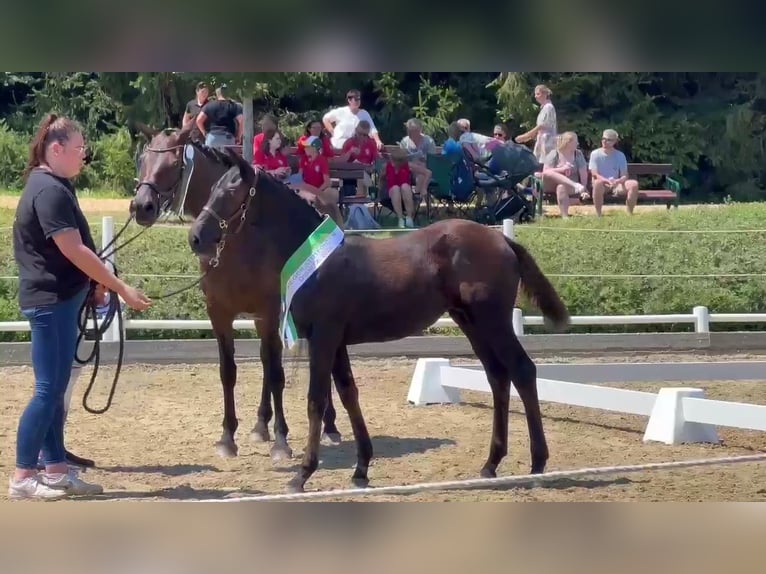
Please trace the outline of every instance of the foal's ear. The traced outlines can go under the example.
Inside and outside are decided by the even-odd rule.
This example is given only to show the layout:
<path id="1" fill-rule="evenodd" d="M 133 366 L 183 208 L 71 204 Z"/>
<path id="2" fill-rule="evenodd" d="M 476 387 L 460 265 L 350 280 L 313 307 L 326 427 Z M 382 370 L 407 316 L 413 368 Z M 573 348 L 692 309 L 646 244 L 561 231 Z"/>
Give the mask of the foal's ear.
<path id="1" fill-rule="evenodd" d="M 136 129 L 145 136 L 148 140 L 152 140 L 154 136 L 156 136 L 159 132 L 159 130 L 151 127 L 139 121 L 136 121 L 135 124 Z"/>
<path id="2" fill-rule="evenodd" d="M 194 126 L 190 124 L 177 133 L 176 140 L 178 145 L 185 145 L 190 142 L 190 136 Z"/>

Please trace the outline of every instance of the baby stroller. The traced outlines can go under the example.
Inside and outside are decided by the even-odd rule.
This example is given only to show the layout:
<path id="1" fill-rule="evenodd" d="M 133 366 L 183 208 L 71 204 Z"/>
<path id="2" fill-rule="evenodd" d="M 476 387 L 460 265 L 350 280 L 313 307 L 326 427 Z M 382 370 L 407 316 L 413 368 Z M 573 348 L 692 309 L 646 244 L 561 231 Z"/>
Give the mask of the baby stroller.
<path id="1" fill-rule="evenodd" d="M 477 160 L 466 150 L 466 160 L 472 167 L 475 174 L 476 186 L 485 191 L 485 195 L 492 198 L 487 205 L 477 208 L 475 218 L 477 222 L 489 225 L 498 225 L 505 219 L 511 219 L 516 223 L 524 223 L 533 221 L 535 216 L 534 200 L 526 197 L 517 186 L 528 177 L 541 170 L 541 166 L 532 152 L 525 146 L 510 141 L 495 146 L 491 151 L 490 157 L 485 161 Z"/>

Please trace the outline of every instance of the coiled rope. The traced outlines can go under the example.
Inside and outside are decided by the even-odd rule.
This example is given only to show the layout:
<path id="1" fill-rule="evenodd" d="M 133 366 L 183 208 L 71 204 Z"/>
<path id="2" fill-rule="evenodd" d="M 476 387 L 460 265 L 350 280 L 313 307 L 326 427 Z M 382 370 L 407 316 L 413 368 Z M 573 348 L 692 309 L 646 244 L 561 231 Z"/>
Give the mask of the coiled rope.
<path id="1" fill-rule="evenodd" d="M 125 336 L 123 310 L 117 293 L 111 290 L 107 293 L 109 298 L 100 325 L 98 320 L 99 308 L 95 300 L 96 285 L 92 281 L 87 296 L 80 310 L 80 319 L 78 327 L 77 350 L 81 342 L 89 336 L 93 341 L 93 347 L 88 357 L 82 358 L 76 352 L 74 361 L 81 366 L 93 363 L 93 369 L 90 380 L 83 396 L 82 406 L 90 414 L 105 414 L 111 406 L 123 364 L 125 344 Z M 116 317 L 119 332 L 117 362 L 115 371 L 105 406 L 101 408 L 89 407 L 88 400 L 94 386 L 101 360 L 101 341 L 103 336 L 111 326 Z M 120 245 L 115 245 L 117 240 L 127 228 L 133 219 L 132 214 L 120 230 L 98 254 L 101 260 L 109 263 L 115 276 L 119 276 L 118 270 L 110 259 L 116 252 L 124 248 L 144 233 L 149 227 L 144 227 L 141 231 Z M 201 275 L 191 284 L 171 292 L 156 296 L 149 296 L 154 300 L 168 298 L 184 292 L 198 285 L 207 273 Z M 93 329 L 89 329 L 89 323 L 93 323 Z"/>

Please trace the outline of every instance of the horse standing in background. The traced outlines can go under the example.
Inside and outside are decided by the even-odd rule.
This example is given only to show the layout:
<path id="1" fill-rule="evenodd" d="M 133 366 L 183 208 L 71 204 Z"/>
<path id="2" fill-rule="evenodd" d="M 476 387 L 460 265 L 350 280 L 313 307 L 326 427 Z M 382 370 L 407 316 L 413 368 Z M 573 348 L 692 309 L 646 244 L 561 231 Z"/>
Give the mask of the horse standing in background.
<path id="1" fill-rule="evenodd" d="M 260 357 L 263 368 L 263 386 L 255 424 L 250 437 L 257 442 L 270 441 L 268 425 L 274 415 L 274 444 L 270 452 L 274 461 L 292 457 L 292 452 L 287 439 L 289 431 L 283 408 L 284 375 L 282 345 L 278 332 L 280 304 L 279 298 L 261 288 L 260 276 L 270 264 L 271 255 L 254 242 L 249 249 L 251 255 L 247 266 L 232 258 L 223 259 L 213 268 L 206 262 L 201 263 L 202 278 L 201 287 L 206 299 L 206 307 L 218 345 L 224 409 L 222 438 L 216 444 L 216 450 L 221 457 L 237 456 L 238 448 L 234 437 L 238 427 L 235 404 L 234 391 L 237 380 L 233 323 L 238 314 L 247 313 L 255 317 L 255 327 L 260 339 Z M 166 211 L 197 218 L 208 200 L 211 188 L 232 164 L 228 156 L 210 148 L 192 138 L 192 129 L 158 131 L 139 123 L 139 128 L 149 141 L 142 150 L 135 196 L 131 204 L 131 213 L 139 225 L 150 228 Z M 330 390 L 327 399 L 327 408 L 323 414 L 325 439 L 332 444 L 339 444 L 341 436 L 335 424 L 336 414 Z M 320 202 L 316 205 L 320 209 L 326 209 Z"/>

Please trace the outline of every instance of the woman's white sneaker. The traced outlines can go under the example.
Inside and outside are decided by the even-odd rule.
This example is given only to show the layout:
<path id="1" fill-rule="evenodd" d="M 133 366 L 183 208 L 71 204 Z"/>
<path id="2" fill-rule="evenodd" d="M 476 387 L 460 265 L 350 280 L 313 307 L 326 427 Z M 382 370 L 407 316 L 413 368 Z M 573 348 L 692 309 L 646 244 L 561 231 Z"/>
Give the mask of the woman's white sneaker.
<path id="1" fill-rule="evenodd" d="M 10 499 L 32 499 L 55 500 L 68 497 L 69 493 L 65 490 L 52 488 L 41 482 L 38 476 L 33 476 L 17 481 L 11 478 L 9 484 L 8 494 Z"/>
<path id="2" fill-rule="evenodd" d="M 71 468 L 67 474 L 42 474 L 42 482 L 47 486 L 55 490 L 61 490 L 65 492 L 69 495 L 97 495 L 103 493 L 103 487 L 99 485 L 86 482 L 80 479 L 76 470 Z"/>

